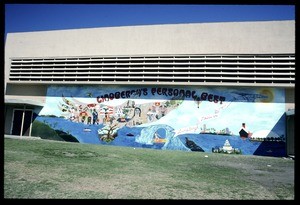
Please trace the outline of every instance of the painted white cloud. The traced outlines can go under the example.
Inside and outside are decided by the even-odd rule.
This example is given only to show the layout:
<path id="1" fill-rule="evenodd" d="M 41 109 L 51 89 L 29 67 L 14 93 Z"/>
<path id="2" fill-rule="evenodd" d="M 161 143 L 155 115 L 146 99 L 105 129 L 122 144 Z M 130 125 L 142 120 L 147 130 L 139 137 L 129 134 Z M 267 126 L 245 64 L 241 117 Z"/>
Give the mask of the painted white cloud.
<path id="1" fill-rule="evenodd" d="M 45 105 L 39 114 L 40 115 L 52 115 L 61 116 L 61 112 L 58 108 L 57 106 L 59 103 L 61 99 L 62 98 L 52 97 L 48 97 L 47 96 Z"/>

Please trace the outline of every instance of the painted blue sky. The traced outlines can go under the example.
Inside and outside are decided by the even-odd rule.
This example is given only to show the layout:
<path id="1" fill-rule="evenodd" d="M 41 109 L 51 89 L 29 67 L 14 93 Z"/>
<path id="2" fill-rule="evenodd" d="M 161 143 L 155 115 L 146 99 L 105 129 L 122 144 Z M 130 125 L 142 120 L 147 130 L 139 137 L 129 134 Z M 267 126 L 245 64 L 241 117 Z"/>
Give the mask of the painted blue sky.
<path id="1" fill-rule="evenodd" d="M 228 5 L 182 4 L 5 4 L 5 33 L 18 32 L 43 31 L 48 30 L 71 29 L 85 28 L 106 27 L 141 25 L 168 24 L 189 23 L 215 22 L 246 21 L 285 20 L 295 20 L 295 5 Z"/>

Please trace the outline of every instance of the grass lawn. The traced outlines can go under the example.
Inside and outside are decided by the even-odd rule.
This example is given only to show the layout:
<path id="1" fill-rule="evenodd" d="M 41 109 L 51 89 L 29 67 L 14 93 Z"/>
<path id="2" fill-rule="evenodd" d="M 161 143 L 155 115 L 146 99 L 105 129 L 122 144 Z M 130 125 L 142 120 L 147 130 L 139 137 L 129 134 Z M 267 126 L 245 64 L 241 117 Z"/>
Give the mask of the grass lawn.
<path id="1" fill-rule="evenodd" d="M 46 140 L 27 140 L 4 138 L 4 199 L 15 198 L 72 199 L 76 198 L 85 199 L 191 199 L 195 200 L 210 199 L 226 199 L 246 200 L 251 199 L 258 200 L 262 199 L 289 200 L 294 200 L 294 161 L 290 159 L 270 157 L 235 155 L 212 153 L 146 149 L 100 145 L 86 144 Z"/>

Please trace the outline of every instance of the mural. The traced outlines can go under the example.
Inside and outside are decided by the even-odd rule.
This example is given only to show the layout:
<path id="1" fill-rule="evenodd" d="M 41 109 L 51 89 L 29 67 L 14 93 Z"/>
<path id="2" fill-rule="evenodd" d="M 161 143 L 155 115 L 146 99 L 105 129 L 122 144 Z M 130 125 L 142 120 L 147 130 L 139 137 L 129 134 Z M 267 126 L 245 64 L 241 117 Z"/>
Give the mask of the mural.
<path id="1" fill-rule="evenodd" d="M 150 86 L 143 87 L 137 86 L 128 87 L 124 86 L 67 86 L 53 85 L 48 87 L 46 103 L 36 120 L 43 123 L 56 130 L 72 135 L 81 143 L 105 144 L 121 146 L 189 151 L 212 152 L 220 153 L 254 155 L 285 156 L 285 94 L 283 89 L 277 88 L 225 88 L 186 86 L 181 88 Z"/>

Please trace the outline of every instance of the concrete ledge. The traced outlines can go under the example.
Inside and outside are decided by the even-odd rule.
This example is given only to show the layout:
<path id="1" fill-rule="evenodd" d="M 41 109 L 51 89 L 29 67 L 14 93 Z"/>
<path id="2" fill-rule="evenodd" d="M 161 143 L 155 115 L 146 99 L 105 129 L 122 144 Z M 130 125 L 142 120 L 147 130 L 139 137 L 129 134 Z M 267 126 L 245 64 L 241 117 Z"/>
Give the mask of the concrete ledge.
<path id="1" fill-rule="evenodd" d="M 38 137 L 24 136 L 10 135 L 4 135 L 5 138 L 22 139 L 29 140 L 39 140 L 42 138 Z"/>

